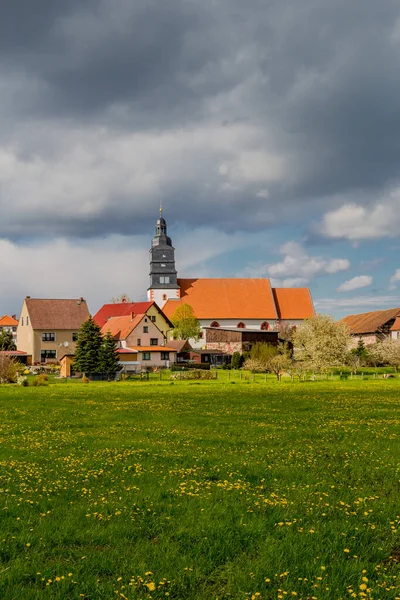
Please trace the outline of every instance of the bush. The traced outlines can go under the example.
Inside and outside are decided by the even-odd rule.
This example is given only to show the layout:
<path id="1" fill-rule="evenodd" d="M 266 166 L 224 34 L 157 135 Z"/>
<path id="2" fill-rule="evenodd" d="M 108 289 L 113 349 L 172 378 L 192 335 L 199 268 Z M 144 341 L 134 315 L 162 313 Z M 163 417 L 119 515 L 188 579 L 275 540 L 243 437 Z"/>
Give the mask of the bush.
<path id="1" fill-rule="evenodd" d="M 27 377 L 23 375 L 19 375 L 17 379 L 17 382 L 19 386 L 26 387 L 29 385 Z"/>
<path id="2" fill-rule="evenodd" d="M 48 384 L 48 375 L 44 373 L 40 373 L 42 374 L 37 375 L 33 381 L 32 384 L 34 386 L 47 386 Z"/>
<path id="3" fill-rule="evenodd" d="M 231 365 L 232 369 L 240 369 L 242 366 L 244 361 L 244 357 L 239 352 L 235 351 L 232 356 L 232 360 Z"/>
<path id="4" fill-rule="evenodd" d="M 0 383 L 13 383 L 17 382 L 19 365 L 17 364 L 15 360 L 10 357 L 5 355 L 0 355 Z"/>
<path id="5" fill-rule="evenodd" d="M 179 371 L 180 372 L 190 370 L 192 369 L 197 370 L 210 370 L 210 364 L 208 363 L 188 363 L 182 364 L 184 365 L 177 363 L 179 364 L 175 364 L 171 365 L 171 372 L 175 372 Z"/>
<path id="6" fill-rule="evenodd" d="M 181 372 L 183 371 L 173 373 L 170 378 L 174 380 L 195 380 L 199 379 L 206 380 L 211 380 L 215 378 L 214 374 L 213 372 L 199 369 L 192 369 L 187 371 Z"/>

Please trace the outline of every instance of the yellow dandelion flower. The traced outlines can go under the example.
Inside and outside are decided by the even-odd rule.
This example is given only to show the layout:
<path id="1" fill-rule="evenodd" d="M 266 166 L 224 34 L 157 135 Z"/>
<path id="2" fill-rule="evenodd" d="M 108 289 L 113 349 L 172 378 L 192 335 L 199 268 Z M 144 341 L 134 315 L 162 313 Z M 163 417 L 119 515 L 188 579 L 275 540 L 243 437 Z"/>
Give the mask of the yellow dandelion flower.
<path id="1" fill-rule="evenodd" d="M 150 582 L 145 584 L 147 587 L 149 591 L 154 591 L 155 589 L 155 584 L 154 582 Z"/>

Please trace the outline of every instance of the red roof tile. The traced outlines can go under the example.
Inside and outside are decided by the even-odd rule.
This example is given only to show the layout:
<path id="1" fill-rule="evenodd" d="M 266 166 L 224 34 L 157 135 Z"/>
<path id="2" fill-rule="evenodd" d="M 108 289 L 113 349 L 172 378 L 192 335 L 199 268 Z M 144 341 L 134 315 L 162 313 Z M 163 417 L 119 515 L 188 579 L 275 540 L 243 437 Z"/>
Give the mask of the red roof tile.
<path id="1" fill-rule="evenodd" d="M 155 302 L 137 302 L 133 303 L 123 302 L 121 303 L 116 303 L 104 304 L 94 316 L 93 320 L 102 328 L 107 321 L 112 317 L 120 317 L 133 314 L 145 314 L 154 303 Z"/>
<path id="2" fill-rule="evenodd" d="M 125 340 L 129 335 L 136 327 L 145 316 L 145 314 L 137 314 L 132 317 L 132 314 L 129 315 L 110 318 L 103 326 L 101 330 L 102 335 L 106 335 L 109 330 L 114 338 L 114 339 L 121 340 Z"/>
<path id="3" fill-rule="evenodd" d="M 181 290 L 181 300 L 170 300 L 164 305 L 163 311 L 170 319 L 179 305 L 186 303 L 191 305 L 197 319 L 262 319 L 277 318 L 276 310 L 269 279 L 216 278 L 212 279 L 204 278 L 200 279 L 177 279 Z"/>
<path id="4" fill-rule="evenodd" d="M 392 327 L 391 328 L 392 331 L 400 331 L 400 316 L 398 316 L 395 321 Z"/>
<path id="5" fill-rule="evenodd" d="M 393 308 L 395 309 L 390 309 L 359 314 L 350 315 L 342 319 L 348 326 L 351 334 L 373 333 L 378 331 L 382 327 L 392 320 L 396 319 L 397 316 L 400 316 L 400 308 Z"/>
<path id="6" fill-rule="evenodd" d="M 17 320 L 12 317 L 8 315 L 5 315 L 0 318 L 0 327 L 14 327 L 18 326 L 18 320 Z"/>
<path id="7" fill-rule="evenodd" d="M 308 288 L 274 288 L 272 289 L 279 318 L 285 320 L 290 320 L 305 319 L 315 315 L 315 312 L 310 292 Z"/>
<path id="8" fill-rule="evenodd" d="M 44 330 L 73 330 L 78 331 L 81 326 L 89 317 L 89 311 L 85 300 L 81 298 L 73 299 L 41 299 L 25 298 L 31 325 L 33 329 Z"/>

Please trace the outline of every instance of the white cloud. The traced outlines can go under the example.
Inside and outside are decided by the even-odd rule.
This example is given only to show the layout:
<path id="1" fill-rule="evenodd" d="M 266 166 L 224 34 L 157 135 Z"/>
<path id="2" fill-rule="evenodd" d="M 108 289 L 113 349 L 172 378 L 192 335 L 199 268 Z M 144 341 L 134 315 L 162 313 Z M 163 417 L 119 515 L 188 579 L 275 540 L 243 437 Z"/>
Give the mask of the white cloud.
<path id="1" fill-rule="evenodd" d="M 400 269 L 397 269 L 393 276 L 391 277 L 390 282 L 393 286 L 400 282 Z"/>
<path id="2" fill-rule="evenodd" d="M 400 306 L 400 296 L 380 295 L 373 295 L 369 296 L 360 296 L 348 298 L 326 298 L 314 299 L 314 304 L 317 310 L 322 311 L 335 311 L 339 309 L 349 309 L 356 314 L 360 312 L 372 310 L 383 309 L 389 307 L 393 307 Z"/>
<path id="3" fill-rule="evenodd" d="M 351 279 L 341 284 L 337 289 L 338 292 L 346 292 L 365 287 L 371 285 L 373 280 L 371 276 L 356 276 Z"/>
<path id="4" fill-rule="evenodd" d="M 291 241 L 281 245 L 280 252 L 284 257 L 282 261 L 274 264 L 266 264 L 263 269 L 264 273 L 273 278 L 283 279 L 285 280 L 292 279 L 300 280 L 304 283 L 317 276 L 334 273 L 346 270 L 350 267 L 350 263 L 348 259 L 328 259 L 318 256 L 310 256 L 299 243 Z"/>
<path id="5" fill-rule="evenodd" d="M 384 237 L 393 237 L 398 235 L 400 227 L 400 187 L 389 193 L 374 205 L 369 208 L 353 203 L 346 203 L 338 209 L 325 214 L 322 221 L 322 234 L 331 238 L 343 238 L 354 241 L 368 239 L 376 239 Z"/>

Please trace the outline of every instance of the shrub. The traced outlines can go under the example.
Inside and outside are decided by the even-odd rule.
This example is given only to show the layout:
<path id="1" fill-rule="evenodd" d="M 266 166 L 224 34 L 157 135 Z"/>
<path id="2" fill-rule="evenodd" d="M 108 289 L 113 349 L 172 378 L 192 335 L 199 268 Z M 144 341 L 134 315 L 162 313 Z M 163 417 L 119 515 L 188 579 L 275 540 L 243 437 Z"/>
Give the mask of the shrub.
<path id="1" fill-rule="evenodd" d="M 244 360 L 243 356 L 239 352 L 235 351 L 232 356 L 232 360 L 231 365 L 232 369 L 239 369 L 242 367 Z"/>
<path id="2" fill-rule="evenodd" d="M 14 383 L 17 381 L 18 373 L 18 369 L 19 365 L 11 357 L 4 355 L 0 355 L 0 383 Z"/>
<path id="3" fill-rule="evenodd" d="M 42 374 L 37 375 L 33 381 L 32 384 L 34 386 L 47 386 L 48 384 L 48 375 L 44 373 L 40 373 Z"/>
<path id="4" fill-rule="evenodd" d="M 196 370 L 192 369 L 187 371 L 182 372 L 175 372 L 169 377 L 174 380 L 195 380 L 199 379 L 206 380 L 211 380 L 215 378 L 214 373 L 210 371 L 201 370 L 201 369 Z"/>
<path id="5" fill-rule="evenodd" d="M 19 375 L 17 379 L 17 383 L 19 386 L 26 387 L 29 385 L 27 377 L 23 375 Z"/>

